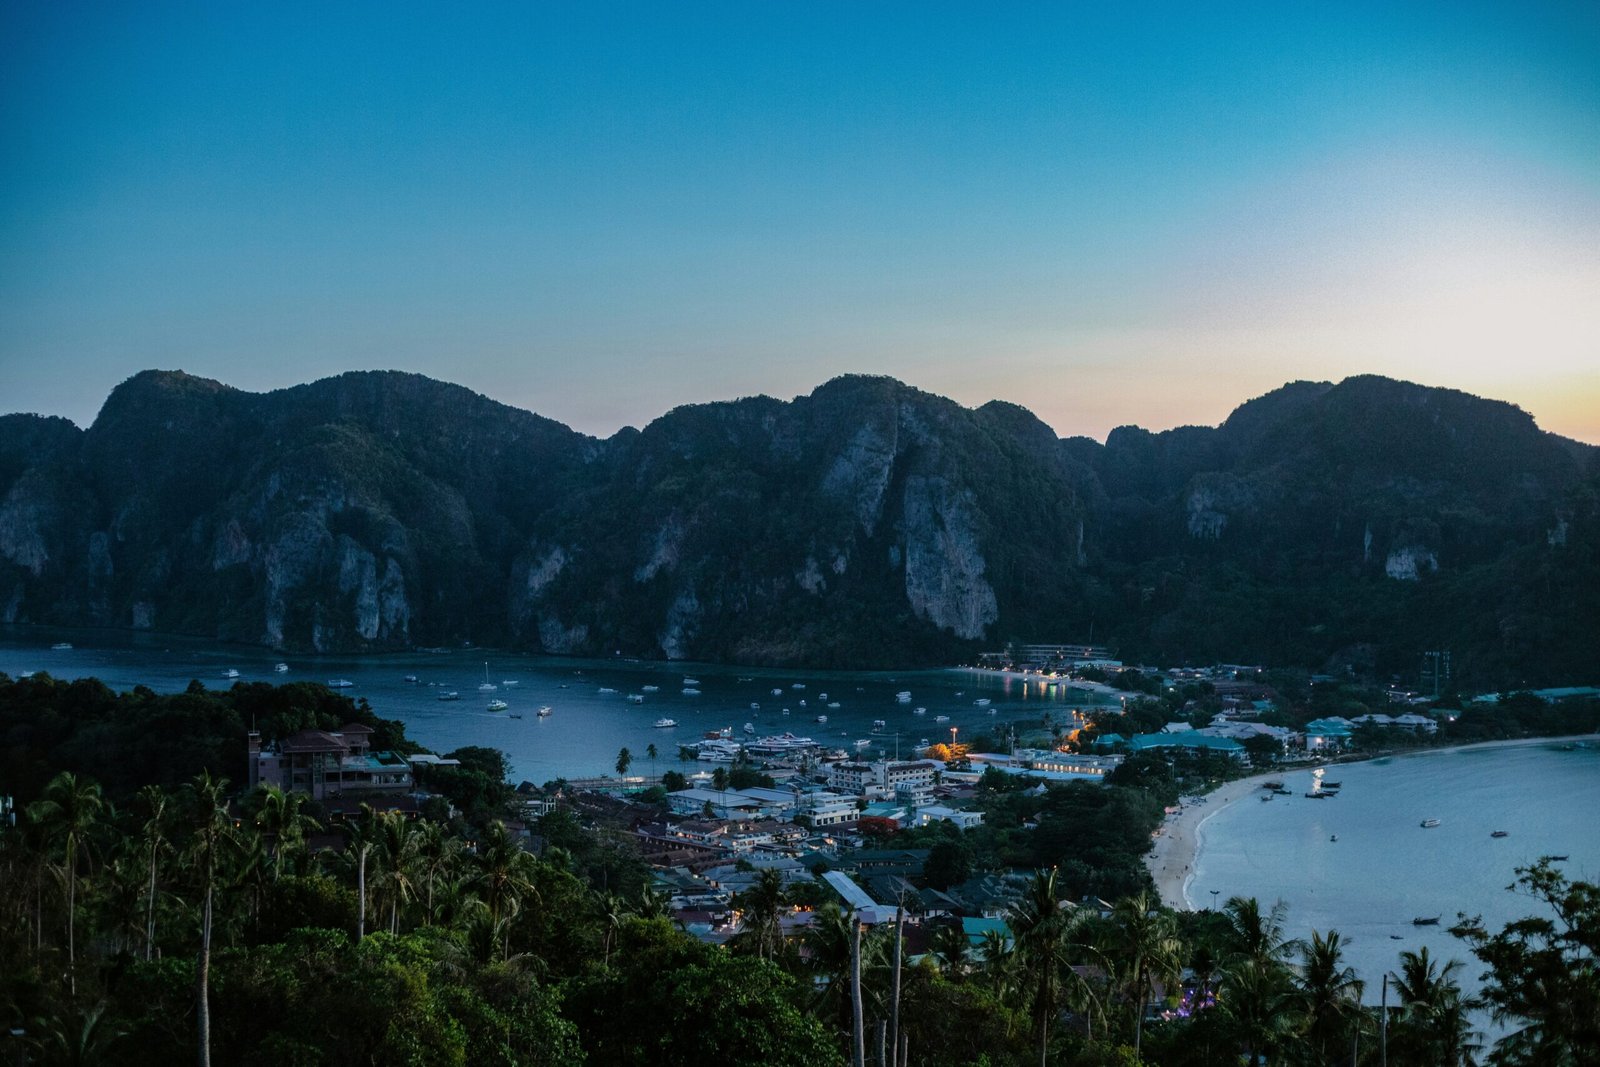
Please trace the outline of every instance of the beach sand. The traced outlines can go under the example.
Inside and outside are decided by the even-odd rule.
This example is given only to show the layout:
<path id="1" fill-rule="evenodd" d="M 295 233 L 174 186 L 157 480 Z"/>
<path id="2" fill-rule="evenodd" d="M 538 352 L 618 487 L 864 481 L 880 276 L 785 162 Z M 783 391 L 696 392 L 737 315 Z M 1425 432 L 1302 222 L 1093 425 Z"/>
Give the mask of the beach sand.
<path id="1" fill-rule="evenodd" d="M 1288 773 L 1312 769 L 1312 764 L 1300 764 L 1226 783 L 1205 796 L 1180 798 L 1180 810 L 1166 817 L 1145 860 L 1164 905 L 1179 910 L 1192 910 L 1194 906 L 1186 897 L 1185 890 L 1192 875 L 1203 839 L 1202 824 L 1230 804 L 1255 792 L 1265 780 L 1281 778 Z M 1431 748 L 1409 749 L 1385 755 L 1437 755 L 1473 749 L 1597 741 L 1600 735 L 1528 738 Z M 1327 767 L 1365 761 L 1349 760 L 1319 765 Z"/>

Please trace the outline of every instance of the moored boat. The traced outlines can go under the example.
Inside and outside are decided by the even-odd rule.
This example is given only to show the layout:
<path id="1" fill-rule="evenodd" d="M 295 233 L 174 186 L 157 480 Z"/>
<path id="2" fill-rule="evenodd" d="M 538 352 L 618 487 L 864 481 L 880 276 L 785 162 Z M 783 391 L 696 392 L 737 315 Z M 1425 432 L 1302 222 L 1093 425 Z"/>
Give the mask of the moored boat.
<path id="1" fill-rule="evenodd" d="M 662 718 L 657 720 L 652 724 L 654 728 L 672 728 L 678 725 L 677 721 L 669 718 Z"/>
<path id="2" fill-rule="evenodd" d="M 438 694 L 436 698 L 439 701 L 455 701 L 460 700 L 460 694 L 456 691 L 446 691 Z"/>
<path id="3" fill-rule="evenodd" d="M 347 679 L 339 678 L 329 680 L 326 687 L 336 689 L 349 688 L 353 686 L 353 682 Z"/>
<path id="4" fill-rule="evenodd" d="M 491 699 L 487 705 L 487 710 L 491 712 L 496 712 L 505 711 L 509 706 L 506 701 L 499 699 Z"/>
<path id="5" fill-rule="evenodd" d="M 1417 917 L 1412 920 L 1413 926 L 1428 926 L 1437 925 L 1440 923 L 1442 916 L 1436 916 L 1432 917 Z"/>
<path id="6" fill-rule="evenodd" d="M 52 645 L 50 649 L 57 651 L 73 650 L 74 647 L 72 643 L 68 642 L 59 642 Z"/>
<path id="7" fill-rule="evenodd" d="M 552 713 L 552 707 L 547 705 L 545 706 L 540 706 L 537 710 L 537 714 L 539 718 L 549 717 Z"/>
<path id="8" fill-rule="evenodd" d="M 1490 837 L 1495 838 L 1503 838 L 1509 836 L 1508 831 L 1501 830 L 1491 831 Z"/>
<path id="9" fill-rule="evenodd" d="M 290 670 L 288 663 L 280 662 L 275 664 L 273 668 L 276 673 L 284 673 Z"/>
<path id="10" fill-rule="evenodd" d="M 1438 818 L 1429 818 L 1424 820 L 1420 824 L 1422 828 L 1435 828 L 1442 824 Z"/>
<path id="11" fill-rule="evenodd" d="M 223 677 L 231 679 L 235 679 L 239 677 L 241 673 L 236 669 L 230 668 L 223 671 Z"/>

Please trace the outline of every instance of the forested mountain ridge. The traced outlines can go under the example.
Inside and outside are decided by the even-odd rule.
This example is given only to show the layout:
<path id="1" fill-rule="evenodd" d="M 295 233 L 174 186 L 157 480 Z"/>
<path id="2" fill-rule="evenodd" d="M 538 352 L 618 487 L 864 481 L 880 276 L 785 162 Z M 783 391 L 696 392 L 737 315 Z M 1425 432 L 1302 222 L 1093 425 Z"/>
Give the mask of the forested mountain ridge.
<path id="1" fill-rule="evenodd" d="M 600 440 L 452 385 L 398 372 L 353 373 L 260 395 L 180 373 L 148 371 L 118 386 L 89 430 L 31 415 L 0 417 L 0 617 L 9 622 L 149 628 L 301 650 L 359 651 L 472 642 L 533 650 L 842 666 L 931 664 L 1012 639 L 1101 641 L 1133 659 L 1339 664 L 1410 673 L 1422 649 L 1450 648 L 1460 675 L 1489 685 L 1564 680 L 1593 669 L 1600 647 L 1600 465 L 1596 449 L 1544 433 L 1512 405 L 1376 377 L 1290 385 L 1242 405 L 1221 426 L 1062 439 L 1025 409 L 996 401 L 972 410 L 886 378 L 842 377 L 788 403 L 764 397 L 679 407 L 644 427 Z"/>

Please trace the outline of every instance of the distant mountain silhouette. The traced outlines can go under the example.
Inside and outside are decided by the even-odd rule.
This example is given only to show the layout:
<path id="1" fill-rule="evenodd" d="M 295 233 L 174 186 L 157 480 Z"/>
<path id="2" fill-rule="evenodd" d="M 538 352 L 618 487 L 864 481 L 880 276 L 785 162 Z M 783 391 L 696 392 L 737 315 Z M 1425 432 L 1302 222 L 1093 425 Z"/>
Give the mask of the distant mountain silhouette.
<path id="1" fill-rule="evenodd" d="M 764 397 L 682 407 L 603 441 L 448 384 L 401 372 L 353 373 L 262 395 L 176 372 L 147 371 L 118 386 L 89 430 L 29 414 L 0 417 L 0 617 L 12 622 L 144 628 L 303 650 L 351 652 L 472 642 L 531 650 L 835 666 L 941 663 L 1012 639 L 1087 640 L 1117 646 L 1126 659 L 1356 666 L 1411 675 L 1424 649 L 1451 648 L 1459 675 L 1493 685 L 1592 677 L 1600 650 L 1600 468 L 1596 449 L 1541 432 L 1527 414 L 1508 404 L 1367 375 L 1336 384 L 1297 382 L 1241 405 L 1221 426 L 1062 439 L 1025 409 L 996 401 L 973 410 L 886 378 L 844 376 L 788 403 Z"/>

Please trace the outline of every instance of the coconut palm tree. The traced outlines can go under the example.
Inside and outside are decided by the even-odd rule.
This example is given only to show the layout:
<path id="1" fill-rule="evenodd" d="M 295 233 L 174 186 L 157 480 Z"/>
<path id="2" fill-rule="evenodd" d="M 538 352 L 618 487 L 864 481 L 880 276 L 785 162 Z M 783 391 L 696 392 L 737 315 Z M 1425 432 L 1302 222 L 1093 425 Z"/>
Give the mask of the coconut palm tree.
<path id="1" fill-rule="evenodd" d="M 1225 973 L 1221 986 L 1219 1004 L 1232 1024 L 1238 1040 L 1246 1048 L 1246 1063 L 1271 1062 L 1274 1055 L 1300 1026 L 1297 995 L 1285 967 L 1256 959 L 1241 957 Z"/>
<path id="2" fill-rule="evenodd" d="M 357 912 L 357 941 L 363 940 L 366 932 L 367 892 L 367 872 L 369 856 L 375 847 L 380 833 L 377 814 L 367 805 L 362 803 L 358 817 L 353 821 L 342 824 L 342 828 L 355 855 L 358 905 Z"/>
<path id="3" fill-rule="evenodd" d="M 1425 946 L 1415 952 L 1407 950 L 1400 953 L 1401 969 L 1390 976 L 1400 1004 L 1395 1045 L 1412 1051 L 1419 1061 L 1450 1067 L 1474 1063 L 1476 1052 L 1480 1050 L 1481 1035 L 1471 1027 L 1470 1013 L 1478 1004 L 1463 994 L 1456 975 L 1464 964 L 1454 958 L 1440 966 Z"/>
<path id="4" fill-rule="evenodd" d="M 1156 907 L 1145 892 L 1117 901 L 1113 908 L 1107 950 L 1120 975 L 1123 997 L 1133 1011 L 1135 1053 L 1142 1049 L 1142 1024 L 1155 982 L 1171 983 L 1181 972 L 1181 946 L 1172 915 Z"/>
<path id="5" fill-rule="evenodd" d="M 196 980 L 198 1065 L 202 1067 L 210 1066 L 209 972 L 212 938 L 214 893 L 217 882 L 219 852 L 231 836 L 233 827 L 227 811 L 226 779 L 214 779 L 208 771 L 203 771 L 187 785 L 185 792 L 185 821 L 190 834 L 190 858 L 203 892 L 201 939 Z"/>
<path id="6" fill-rule="evenodd" d="M 64 857 L 63 874 L 67 889 L 67 936 L 69 992 L 76 996 L 75 953 L 75 926 L 79 852 L 88 836 L 97 824 L 106 807 L 99 785 L 69 772 L 61 772 L 46 785 L 41 799 L 29 806 L 28 813 L 31 820 L 42 827 L 48 837 L 61 842 Z"/>
<path id="7" fill-rule="evenodd" d="M 1013 905 L 1007 918 L 1014 940 L 1019 991 L 1027 998 L 1031 1011 L 1041 1067 L 1047 1062 L 1050 1024 L 1059 1014 L 1063 1001 L 1068 1000 L 1087 1005 L 1093 998 L 1087 985 L 1070 967 L 1075 941 L 1084 929 L 1084 915 L 1061 898 L 1058 888 L 1056 870 L 1038 871 L 1022 900 Z"/>
<path id="8" fill-rule="evenodd" d="M 423 886 L 424 900 L 424 923 L 430 925 L 437 921 L 435 906 L 436 887 L 455 873 L 461 866 L 466 847 L 461 839 L 448 832 L 442 823 L 426 822 L 419 826 L 416 836 L 416 869 Z"/>
<path id="9" fill-rule="evenodd" d="M 321 825 L 301 810 L 309 798 L 304 794 L 284 791 L 275 786 L 268 786 L 262 791 L 261 805 L 255 817 L 256 828 L 269 840 L 274 883 L 280 880 L 284 857 L 291 850 L 303 845 L 307 834 L 321 829 Z"/>
<path id="10" fill-rule="evenodd" d="M 526 898 L 537 897 L 538 858 L 523 849 L 502 823 L 497 821 L 487 828 L 480 839 L 476 864 L 479 894 L 493 921 L 498 922 L 515 914 Z M 502 939 L 502 958 L 509 958 L 509 925 Z"/>
<path id="11" fill-rule="evenodd" d="M 1331 1063 L 1333 1051 L 1342 1049 L 1353 1022 L 1359 1018 L 1361 997 L 1364 985 L 1358 978 L 1354 969 L 1344 963 L 1340 935 L 1334 930 L 1325 938 L 1314 930 L 1309 942 L 1302 945 L 1298 985 L 1307 1023 L 1306 1040 L 1314 1051 L 1314 1063 Z"/>
<path id="12" fill-rule="evenodd" d="M 168 838 L 172 815 L 170 799 L 165 791 L 154 785 L 146 785 L 139 790 L 137 798 L 146 815 L 139 825 L 139 843 L 147 862 L 147 876 L 144 955 L 146 960 L 152 959 L 156 927 L 156 914 L 158 863 L 161 852 L 171 849 Z"/>
<path id="13" fill-rule="evenodd" d="M 774 959 L 782 949 L 781 917 L 784 900 L 782 876 L 775 870 L 767 869 L 760 872 L 754 884 L 747 890 L 736 897 L 734 903 L 743 914 L 743 929 L 737 939 L 743 947 L 748 947 L 761 959 Z"/>
<path id="14" fill-rule="evenodd" d="M 398 812 L 387 812 L 379 815 L 373 853 L 377 874 L 375 886 L 378 899 L 387 898 L 389 915 L 389 933 L 396 934 L 399 930 L 399 914 L 401 907 L 416 896 L 419 840 L 414 823 Z"/>
<path id="15" fill-rule="evenodd" d="M 1230 956 L 1235 960 L 1246 959 L 1265 966 L 1281 965 L 1291 957 L 1297 947 L 1297 943 L 1284 937 L 1284 926 L 1287 915 L 1287 905 L 1279 900 L 1268 912 L 1263 913 L 1256 898 L 1235 897 L 1229 899 L 1223 910 L 1228 922 L 1228 947 Z"/>
<path id="16" fill-rule="evenodd" d="M 945 923 L 934 928 L 930 938 L 930 948 L 945 972 L 952 979 L 959 980 L 964 976 L 970 955 L 970 942 L 963 928 L 953 923 Z"/>

